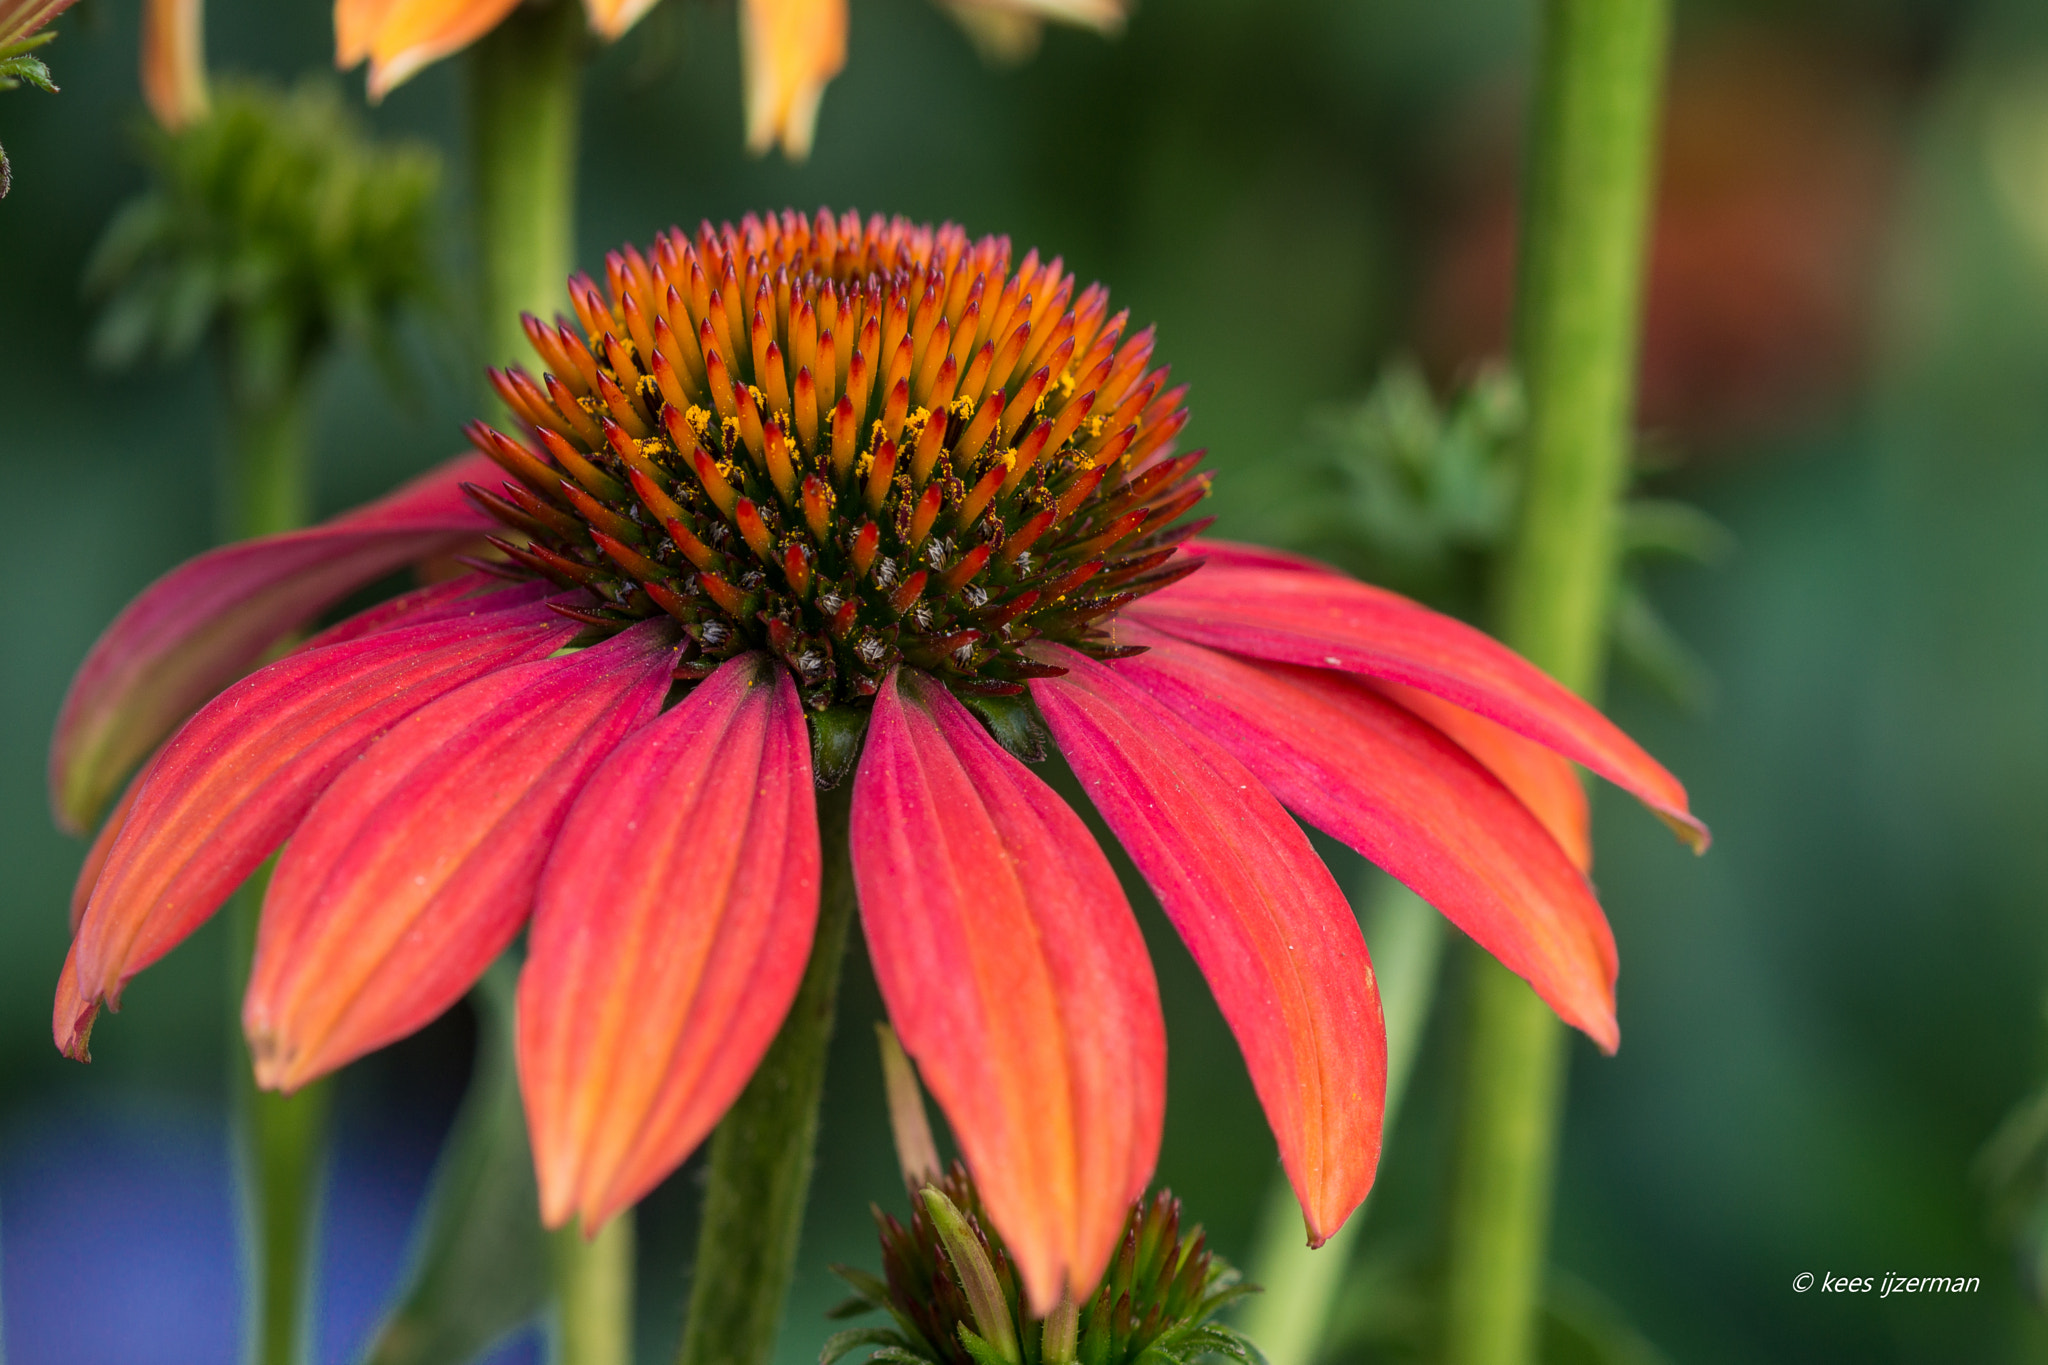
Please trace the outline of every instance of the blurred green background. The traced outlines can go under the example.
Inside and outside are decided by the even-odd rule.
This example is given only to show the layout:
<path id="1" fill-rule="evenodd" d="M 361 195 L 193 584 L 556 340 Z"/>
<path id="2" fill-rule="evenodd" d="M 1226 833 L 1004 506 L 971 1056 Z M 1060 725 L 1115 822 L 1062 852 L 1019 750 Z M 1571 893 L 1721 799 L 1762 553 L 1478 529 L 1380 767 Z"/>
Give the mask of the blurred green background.
<path id="1" fill-rule="evenodd" d="M 1620 675 L 1611 707 L 1689 786 L 1718 843 L 1696 862 L 1627 801 L 1600 794 L 1598 880 L 1621 946 L 1623 1050 L 1610 1061 L 1578 1045 L 1556 1209 L 1560 1280 L 1676 1362 L 1999 1362 L 2048 1358 L 2048 1334 L 1977 1170 L 1981 1150 L 2048 1066 L 2048 12 L 2035 0 L 1700 0 L 1680 5 L 1645 372 L 1646 488 L 1699 504 L 1734 535 L 1724 566 L 1651 572 L 1648 592 L 1714 681 L 1712 702 L 1684 712 Z M 1220 530 L 1249 537 L 1288 535 L 1329 405 L 1357 401 L 1388 361 L 1411 356 L 1448 387 L 1499 351 L 1511 264 L 1515 125 L 1534 22 L 1530 0 L 1149 0 L 1118 41 L 1055 29 L 1031 65 L 992 72 L 925 0 L 853 0 L 850 67 L 826 95 L 815 157 L 800 168 L 743 155 L 734 14 L 726 0 L 668 0 L 588 75 L 579 259 L 677 222 L 818 203 L 956 220 L 1058 253 L 1160 329 L 1159 353 L 1192 388 L 1188 442 L 1212 451 Z M 224 936 L 211 927 L 135 984 L 85 1070 L 55 1056 L 46 1026 L 79 846 L 52 830 L 42 791 L 44 745 L 65 682 L 97 632 L 136 589 L 210 540 L 219 383 L 203 358 L 113 375 L 88 363 L 84 262 L 115 207 L 141 187 L 134 0 L 84 0 L 45 53 L 63 92 L 0 94 L 0 131 L 17 176 L 0 218 L 0 972 L 0 1282 L 15 1365 L 227 1361 L 238 1314 L 224 1113 L 231 1057 Z M 474 1027 L 462 1011 L 344 1075 L 324 1263 L 321 1359 L 351 1359 L 399 1271 L 411 1212 L 466 1072 Z M 483 389 L 459 345 L 465 256 L 459 63 L 441 64 L 373 111 L 380 131 L 425 137 L 449 160 L 444 221 L 451 318 L 412 337 L 403 394 L 355 355 L 321 379 L 318 504 L 332 512 L 453 451 Z M 1187 956 L 1146 905 L 1171 1034 L 1168 1131 L 1159 1171 L 1228 1255 L 1246 1255 L 1276 1163 L 1240 1061 Z M 814 1360 L 836 1260 L 873 1264 L 867 1205 L 896 1187 L 868 1025 L 881 1011 L 864 963 L 855 963 L 835 1053 L 819 1174 L 780 1360 Z M 1389 1149 L 1332 1361 L 1402 1360 L 1400 1318 L 1435 1254 L 1457 1012 L 1442 1009 L 1426 1043 L 1417 1090 Z M 215 70 L 292 77 L 330 64 L 328 11 L 315 0 L 215 0 L 208 35 Z M 642 1223 L 641 1358 L 666 1359 L 681 1309 L 697 1194 L 691 1166 L 649 1200 Z M 1980 1275 L 1975 1295 L 1887 1300 L 1792 1291 L 1797 1273 Z"/>

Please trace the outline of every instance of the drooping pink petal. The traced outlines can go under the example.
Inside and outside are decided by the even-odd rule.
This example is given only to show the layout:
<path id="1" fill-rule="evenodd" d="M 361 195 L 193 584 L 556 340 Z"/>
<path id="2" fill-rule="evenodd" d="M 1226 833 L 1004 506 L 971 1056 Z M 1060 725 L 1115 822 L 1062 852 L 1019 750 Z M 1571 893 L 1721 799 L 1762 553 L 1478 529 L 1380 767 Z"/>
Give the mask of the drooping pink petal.
<path id="1" fill-rule="evenodd" d="M 161 577 L 126 607 L 95 643 L 72 682 L 58 719 L 48 773 L 58 825 L 74 833 L 87 829 L 134 765 L 207 699 L 248 670 L 272 644 L 353 590 L 407 564 L 455 549 L 493 527 L 460 493 L 460 483 L 484 477 L 489 461 L 472 454 L 447 463 L 379 501 L 321 526 L 226 546 L 198 556 Z"/>
<path id="2" fill-rule="evenodd" d="M 384 631 L 467 614 L 479 599 L 512 590 L 505 580 L 487 574 L 470 572 L 411 590 L 349 616 L 297 645 L 298 653 L 358 639 Z M 509 600 L 500 598 L 488 605 L 509 605 Z"/>
<path id="3" fill-rule="evenodd" d="M 1187 553 L 1203 559 L 1212 568 L 1266 569 L 1314 573 L 1342 576 L 1342 571 L 1333 566 L 1303 555 L 1254 544 L 1200 537 L 1186 541 L 1182 549 Z"/>
<path id="4" fill-rule="evenodd" d="M 154 760 L 107 852 L 77 934 L 81 990 L 117 1004 L 125 983 L 189 935 L 287 838 L 326 787 L 390 726 L 435 698 L 507 665 L 543 657 L 575 633 L 576 625 L 547 609 L 531 591 L 517 588 L 479 599 L 471 615 L 426 623 L 285 657 L 234 685 L 187 723 Z"/>
<path id="5" fill-rule="evenodd" d="M 1443 698 L 1547 746 L 1629 791 L 1658 814 L 1698 851 L 1706 848 L 1706 827 L 1690 814 L 1683 786 L 1601 713 L 1509 649 L 1475 629 L 1394 593 L 1346 578 L 1270 569 L 1211 566 L 1128 607 L 1132 618 L 1184 639 L 1256 658 L 1363 674 L 1409 685 Z"/>
<path id="6" fill-rule="evenodd" d="M 73 936 L 77 934 L 113 844 L 125 826 L 128 815 L 155 761 L 154 755 L 137 770 L 104 821 L 88 850 L 75 880 L 69 910 L 69 927 Z"/>
<path id="7" fill-rule="evenodd" d="M 568 808 L 590 774 L 623 739 L 655 716 L 670 683 L 676 633 L 665 619 L 644 623 L 578 653 L 521 664 L 485 676 L 412 713 L 368 749 L 314 804 L 278 862 L 265 903 L 243 1018 L 260 1085 L 289 1091 L 426 1024 L 455 1002 L 514 937 L 530 912 L 539 875 Z"/>
<path id="8" fill-rule="evenodd" d="M 1164 1026 L 1149 959 L 1121 886 L 1084 823 L 1050 788 L 999 747 L 941 684 L 900 668 L 878 694 L 854 791 L 850 844 L 864 930 L 877 979 L 895 1028 L 953 1127 L 993 1219 L 1019 1268 L 1036 1313 L 1051 1312 L 1064 1289 L 1085 1295 L 1108 1265 L 1131 1202 L 1141 1194 L 1156 1162 L 1164 1109 Z"/>
<path id="9" fill-rule="evenodd" d="M 1285 806 L 1344 842 L 1409 886 L 1532 986 L 1562 1017 L 1611 1052 L 1619 1044 L 1613 997 L 1617 960 L 1611 932 L 1590 887 L 1558 843 L 1503 783 L 1444 734 L 1358 680 L 1329 671 L 1247 661 L 1129 625 L 1125 642 L 1150 645 L 1147 653 L 1111 666 L 1239 759 Z"/>
<path id="10" fill-rule="evenodd" d="M 1354 914 L 1300 829 L 1256 777 L 1229 753 L 1112 669 L 1065 648 L 1044 647 L 1038 657 L 1070 670 L 1065 676 L 1033 681 L 1030 689 L 1057 741 L 1089 795 L 1154 891 L 1200 967 L 1241 1048 L 1315 1243 L 1334 1233 L 1370 1189 L 1379 1151 L 1386 1073 L 1385 1035 L 1376 982 Z"/>
<path id="11" fill-rule="evenodd" d="M 519 992 L 518 1057 L 545 1222 L 554 1227 L 576 1217 L 592 1232 L 679 1166 L 736 1099 L 769 1046 L 796 995 L 810 952 L 819 901 L 820 850 L 807 725 L 789 672 L 760 654 L 729 661 L 669 712 L 631 737 L 598 769 L 572 807 L 541 878 Z"/>
<path id="12" fill-rule="evenodd" d="M 1451 738 L 1502 781 L 1539 820 L 1582 873 L 1590 873 L 1592 865 L 1590 814 L 1584 783 L 1576 766 L 1557 752 L 1462 707 L 1420 689 L 1371 678 L 1363 684 L 1419 716 Z"/>

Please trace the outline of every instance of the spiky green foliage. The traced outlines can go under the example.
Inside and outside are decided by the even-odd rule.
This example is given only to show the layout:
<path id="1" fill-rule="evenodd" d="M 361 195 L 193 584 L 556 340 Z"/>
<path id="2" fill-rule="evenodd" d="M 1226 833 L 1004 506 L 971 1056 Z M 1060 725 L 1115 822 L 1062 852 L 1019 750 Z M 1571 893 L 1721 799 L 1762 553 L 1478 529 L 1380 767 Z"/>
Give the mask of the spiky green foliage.
<path id="1" fill-rule="evenodd" d="M 1511 531 L 1516 497 L 1516 449 L 1526 418 L 1518 385 L 1505 371 L 1485 372 L 1447 402 L 1439 402 L 1421 373 L 1411 364 L 1395 364 L 1358 402 L 1328 408 L 1311 417 L 1306 475 L 1289 464 L 1290 485 L 1275 507 L 1264 537 L 1336 563 L 1360 576 L 1467 619 L 1478 619 L 1491 593 L 1490 575 Z M 1656 611 L 1643 585 L 1641 568 L 1659 558 L 1711 564 L 1727 551 L 1728 534 L 1697 509 L 1671 500 L 1633 498 L 1622 509 L 1620 564 L 1610 623 L 1617 659 L 1677 706 L 1692 712 L 1707 706 L 1713 688 L 1704 668 Z M 1304 476 L 1314 493 L 1302 497 Z"/>
<path id="2" fill-rule="evenodd" d="M 153 186 L 119 211 L 98 246 L 88 270 L 87 287 L 107 300 L 93 342 L 96 359 L 120 367 L 148 356 L 179 358 L 209 338 L 222 344 L 231 390 L 243 401 L 262 403 L 293 389 L 336 340 L 361 340 L 383 359 L 395 356 L 395 329 L 408 307 L 430 306 L 437 297 L 431 247 L 439 161 L 424 144 L 375 142 L 330 84 L 312 81 L 287 92 L 248 82 L 223 82 L 208 116 L 175 133 L 150 128 L 143 144 Z"/>
<path id="3" fill-rule="evenodd" d="M 980 1331 L 965 1287 L 924 1200 L 914 1197 L 908 1225 L 876 1207 L 884 1270 L 882 1278 L 843 1265 L 832 1267 L 856 1292 L 832 1314 L 838 1318 L 886 1310 L 894 1326 L 854 1328 L 831 1337 L 819 1358 L 826 1365 L 866 1346 L 869 1360 L 904 1365 L 1060 1365 L 1046 1354 L 1045 1321 L 1030 1315 L 1014 1265 L 984 1212 L 970 1175 L 958 1164 L 934 1186 L 957 1208 L 986 1257 L 1014 1331 L 1018 1358 L 1012 1360 Z M 1202 1357 L 1219 1356 L 1242 1365 L 1265 1365 L 1256 1347 L 1238 1332 L 1211 1319 L 1227 1305 L 1252 1290 L 1227 1263 L 1209 1251 L 1199 1226 L 1182 1235 L 1180 1203 L 1163 1191 L 1133 1206 L 1121 1246 L 1097 1290 L 1079 1307 L 1074 1359 L 1081 1365 L 1184 1365 Z"/>
<path id="4" fill-rule="evenodd" d="M 26 83 L 49 94 L 58 90 L 48 68 L 33 52 L 53 40 L 56 34 L 41 30 L 76 0 L 0 0 L 0 91 L 12 90 Z M 11 187 L 11 168 L 4 147 L 0 147 L 0 198 L 5 198 Z"/>

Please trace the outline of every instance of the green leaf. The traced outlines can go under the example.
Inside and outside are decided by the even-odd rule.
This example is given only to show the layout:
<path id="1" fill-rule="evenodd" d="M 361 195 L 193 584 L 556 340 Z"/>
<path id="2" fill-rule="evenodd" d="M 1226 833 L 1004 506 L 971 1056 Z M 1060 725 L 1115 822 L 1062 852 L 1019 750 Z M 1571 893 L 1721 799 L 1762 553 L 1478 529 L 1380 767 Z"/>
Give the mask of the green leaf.
<path id="1" fill-rule="evenodd" d="M 884 1346 L 875 1351 L 869 1358 L 870 1362 L 887 1362 L 891 1365 L 937 1365 L 927 1357 L 902 1347 Z"/>
<path id="2" fill-rule="evenodd" d="M 978 717 L 996 741 L 1013 756 L 1026 763 L 1043 762 L 1048 755 L 1049 735 L 1028 693 L 1009 695 L 989 695 L 963 690 L 955 694 L 968 710 Z"/>
<path id="3" fill-rule="evenodd" d="M 906 1342 L 902 1335 L 892 1329 L 876 1327 L 845 1329 L 828 1338 L 821 1350 L 818 1365 L 830 1365 L 841 1357 L 864 1345 L 906 1347 Z"/>
<path id="4" fill-rule="evenodd" d="M 1626 577 L 1616 584 L 1612 619 L 1613 643 L 1617 658 L 1675 707 L 1688 715 L 1701 715 L 1712 708 L 1716 695 L 1714 679 L 1706 666 L 1664 621 L 1639 586 Z"/>
<path id="5" fill-rule="evenodd" d="M 54 83 L 48 68 L 41 60 L 23 51 L 14 55 L 0 56 L 0 89 L 11 89 L 25 82 L 47 93 L 56 93 L 58 88 Z"/>
<path id="6" fill-rule="evenodd" d="M 1640 498 L 1627 502 L 1623 507 L 1621 533 L 1624 556 L 1663 556 L 1706 565 L 1722 563 L 1734 550 L 1734 537 L 1728 529 L 1697 507 L 1676 500 Z"/>
<path id="7" fill-rule="evenodd" d="M 830 1272 L 855 1290 L 858 1296 L 874 1308 L 885 1306 L 889 1298 L 888 1285 L 878 1277 L 859 1268 L 833 1262 L 829 1267 Z"/>
<path id="8" fill-rule="evenodd" d="M 464 1365 L 538 1315 L 547 1294 L 548 1248 L 540 1223 L 535 1180 L 513 1060 L 514 964 L 502 957 L 470 996 L 478 1014 L 478 1052 L 471 1085 L 433 1179 L 404 1292 L 363 1359 L 363 1365 Z"/>

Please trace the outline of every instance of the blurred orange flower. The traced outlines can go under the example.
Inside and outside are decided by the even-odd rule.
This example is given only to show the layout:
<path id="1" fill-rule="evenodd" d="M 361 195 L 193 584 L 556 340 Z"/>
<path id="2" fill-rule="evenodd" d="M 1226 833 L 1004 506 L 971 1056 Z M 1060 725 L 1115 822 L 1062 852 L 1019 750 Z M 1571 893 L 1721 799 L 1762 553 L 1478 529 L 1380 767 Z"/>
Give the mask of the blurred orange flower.
<path id="1" fill-rule="evenodd" d="M 748 145 L 756 153 L 778 143 L 793 160 L 808 155 L 823 87 L 845 66 L 847 39 L 847 0 L 740 0 Z M 369 61 L 369 95 L 376 100 L 424 67 L 471 44 L 501 22 L 522 0 L 335 0 L 336 60 L 342 70 Z M 1041 21 L 1049 19 L 1110 31 L 1122 24 L 1127 0 L 943 0 L 985 51 L 1029 51 Z M 656 0 L 583 0 L 592 31 L 614 41 L 651 9 Z M 152 4 L 191 4 L 196 0 L 151 0 Z"/>

